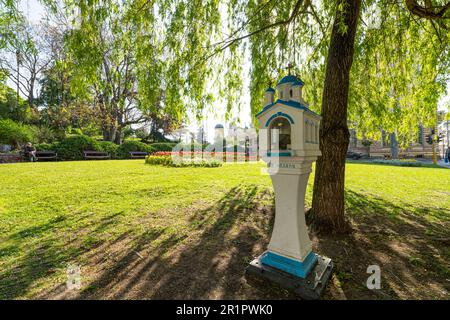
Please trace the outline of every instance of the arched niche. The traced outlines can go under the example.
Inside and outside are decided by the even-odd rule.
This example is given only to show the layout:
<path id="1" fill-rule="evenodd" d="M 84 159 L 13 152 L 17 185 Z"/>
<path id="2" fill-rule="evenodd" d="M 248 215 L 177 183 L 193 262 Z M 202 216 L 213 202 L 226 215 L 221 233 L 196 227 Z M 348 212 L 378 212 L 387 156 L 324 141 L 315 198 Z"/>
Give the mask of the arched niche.
<path id="1" fill-rule="evenodd" d="M 268 128 L 270 133 L 269 134 L 269 144 L 270 150 L 291 150 L 291 125 L 290 121 L 286 118 L 282 116 L 278 116 L 271 121 Z"/>

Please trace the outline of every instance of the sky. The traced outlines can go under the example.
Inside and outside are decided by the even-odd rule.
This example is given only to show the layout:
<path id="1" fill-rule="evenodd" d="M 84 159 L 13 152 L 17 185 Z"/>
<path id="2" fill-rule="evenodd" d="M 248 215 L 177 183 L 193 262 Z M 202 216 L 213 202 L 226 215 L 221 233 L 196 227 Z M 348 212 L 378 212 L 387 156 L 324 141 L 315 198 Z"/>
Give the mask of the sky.
<path id="1" fill-rule="evenodd" d="M 226 104 L 223 102 L 217 101 L 207 108 L 210 111 L 204 113 L 204 119 L 201 123 L 197 123 L 194 116 L 188 118 L 192 120 L 187 124 L 190 131 L 196 132 L 202 124 L 206 132 L 208 141 L 212 141 L 214 134 L 214 128 L 216 124 L 222 124 L 225 128 L 225 134 L 227 134 L 227 128 L 229 126 L 225 120 L 225 114 Z M 248 49 L 244 60 L 243 72 L 244 84 L 240 103 L 241 107 L 241 110 L 233 110 L 232 117 L 238 121 L 238 125 L 242 127 L 249 126 L 251 123 L 250 100 L 249 86 L 250 82 L 249 76 L 250 64 L 250 58 L 248 55 Z M 20 9 L 32 23 L 36 23 L 45 16 L 45 10 L 38 0 L 21 0 L 19 6 Z M 450 104 L 450 80 L 447 84 L 447 88 L 448 94 L 439 100 L 438 109 L 445 110 Z"/>

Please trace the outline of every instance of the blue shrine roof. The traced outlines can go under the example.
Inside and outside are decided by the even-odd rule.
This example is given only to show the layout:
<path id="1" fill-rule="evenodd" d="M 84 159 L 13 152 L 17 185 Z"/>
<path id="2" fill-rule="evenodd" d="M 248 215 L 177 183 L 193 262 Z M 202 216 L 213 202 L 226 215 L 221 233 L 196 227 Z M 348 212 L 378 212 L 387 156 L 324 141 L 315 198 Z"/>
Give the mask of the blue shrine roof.
<path id="1" fill-rule="evenodd" d="M 292 83 L 302 85 L 305 83 L 294 75 L 287 75 L 280 80 L 277 85 L 280 85 L 286 83 Z"/>
<path id="2" fill-rule="evenodd" d="M 276 90 L 271 87 L 268 88 L 264 91 L 267 92 L 276 92 L 274 91 Z"/>
<path id="3" fill-rule="evenodd" d="M 303 86 L 304 84 L 305 83 L 301 80 L 299 79 L 293 83 L 293 86 Z"/>
<path id="4" fill-rule="evenodd" d="M 317 114 L 308 108 L 304 105 L 299 102 L 290 100 L 290 101 L 283 100 L 279 99 L 278 98 L 275 102 L 264 107 L 262 111 L 255 115 L 258 116 L 266 111 L 278 103 L 284 105 L 299 109 L 301 109 L 311 113 L 315 115 L 319 115 Z"/>

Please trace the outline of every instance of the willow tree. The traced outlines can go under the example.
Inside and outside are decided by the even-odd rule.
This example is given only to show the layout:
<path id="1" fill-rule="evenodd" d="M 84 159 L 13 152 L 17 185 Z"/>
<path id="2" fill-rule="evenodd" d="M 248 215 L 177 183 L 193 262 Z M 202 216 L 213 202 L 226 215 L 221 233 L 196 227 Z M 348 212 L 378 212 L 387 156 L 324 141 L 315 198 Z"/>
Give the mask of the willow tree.
<path id="1" fill-rule="evenodd" d="M 316 230 L 342 232 L 347 230 L 344 201 L 345 156 L 349 141 L 348 121 L 354 119 L 361 131 L 374 137 L 384 128 L 400 132 L 402 144 L 409 141 L 418 123 L 430 124 L 436 112 L 436 101 L 442 93 L 448 71 L 449 49 L 447 21 L 449 4 L 427 1 L 423 7 L 415 1 L 408 1 L 404 4 L 385 1 L 366 1 L 363 9 L 359 0 L 349 1 L 322 2 L 298 1 L 284 2 L 278 6 L 271 1 L 249 2 L 247 17 L 251 20 L 248 34 L 234 39 L 250 38 L 253 68 L 252 77 L 252 111 L 258 110 L 265 80 L 274 74 L 268 69 L 280 71 L 280 61 L 284 63 L 286 58 L 296 59 L 296 51 L 307 52 L 302 76 L 313 85 L 306 93 L 315 106 L 321 105 L 322 121 L 320 131 L 322 156 L 317 160 L 312 207 L 313 226 Z M 375 18 L 376 27 L 358 22 L 362 13 L 366 13 L 365 18 Z M 351 70 L 352 61 L 356 59 L 356 66 Z M 353 92 L 349 100 L 349 89 Z M 330 16 L 335 17 L 330 24 Z"/>
<path id="2" fill-rule="evenodd" d="M 218 89 L 220 98 L 227 92 L 232 92 L 228 97 L 230 110 L 241 86 L 240 70 L 242 62 L 232 48 L 221 56 L 225 59 L 218 56 L 206 58 L 209 49 L 222 22 L 220 18 L 219 1 L 211 1 L 207 3 L 184 1 L 116 1 L 112 0 L 80 1 L 66 0 L 69 19 L 73 21 L 66 39 L 69 50 L 76 63 L 73 65 L 72 83 L 78 94 L 87 96 L 92 95 L 96 96 L 95 103 L 101 106 L 111 118 L 107 125 L 105 138 L 118 141 L 123 127 L 141 120 L 147 121 L 154 117 L 162 119 L 169 115 L 172 123 L 180 125 L 188 113 L 193 113 L 199 117 L 203 108 L 211 103 L 214 96 L 211 92 L 211 83 Z M 124 119 L 124 113 L 132 107 L 136 107 L 137 115 L 133 120 Z"/>
<path id="3" fill-rule="evenodd" d="M 410 143 L 417 139 L 418 124 L 428 127 L 434 127 L 436 121 L 437 101 L 444 91 L 448 77 L 449 65 L 449 35 L 445 28 L 436 28 L 433 22 L 424 21 L 412 15 L 404 8 L 391 4 L 381 9 L 387 12 L 382 14 L 383 19 L 376 22 L 374 26 L 366 28 L 360 37 L 361 41 L 358 45 L 358 49 L 365 54 L 356 55 L 355 64 L 351 74 L 353 79 L 350 92 L 350 120 L 357 128 L 359 133 L 364 133 L 365 138 L 374 139 L 380 139 L 381 128 L 387 132 L 396 133 L 400 146 L 405 148 Z"/>
<path id="4" fill-rule="evenodd" d="M 14 31 L 9 27 L 21 19 L 19 12 L 17 10 L 17 6 L 16 1 L 12 0 L 0 0 L 0 49 L 3 49 L 14 36 Z"/>
<path id="5" fill-rule="evenodd" d="M 211 101 L 211 82 L 218 88 L 215 94 L 226 97 L 228 110 L 234 104 L 241 85 L 242 57 L 244 50 L 249 49 L 251 61 L 250 79 L 251 109 L 253 114 L 260 110 L 262 94 L 265 88 L 282 75 L 288 62 L 297 63 L 296 72 L 307 84 L 305 93 L 314 110 L 321 112 L 323 118 L 320 130 L 322 156 L 317 160 L 312 206 L 313 226 L 318 230 L 329 230 L 340 232 L 347 230 L 344 211 L 345 156 L 349 142 L 348 121 L 354 122 L 368 134 L 374 134 L 382 127 L 406 133 L 414 121 L 432 119 L 437 98 L 441 92 L 448 64 L 448 21 L 450 4 L 443 1 L 423 1 L 405 0 L 404 2 L 347 0 L 324 1 L 300 0 L 232 0 L 222 3 L 217 0 L 136 0 L 119 2 L 128 7 L 128 18 L 133 27 L 133 45 L 136 51 L 138 95 L 145 107 L 164 106 L 167 111 L 181 118 L 186 115 L 189 109 L 198 111 Z M 81 18 L 85 19 L 85 12 L 101 3 L 114 4 L 114 0 L 65 0 L 70 4 L 80 8 Z M 88 38 L 97 27 L 99 12 L 80 26 Z M 80 38 L 76 45 L 87 50 L 95 62 L 97 58 L 96 47 L 90 47 L 86 38 Z M 367 24 L 365 13 L 371 10 L 379 25 L 375 30 Z M 89 68 L 82 73 L 89 76 Z"/>

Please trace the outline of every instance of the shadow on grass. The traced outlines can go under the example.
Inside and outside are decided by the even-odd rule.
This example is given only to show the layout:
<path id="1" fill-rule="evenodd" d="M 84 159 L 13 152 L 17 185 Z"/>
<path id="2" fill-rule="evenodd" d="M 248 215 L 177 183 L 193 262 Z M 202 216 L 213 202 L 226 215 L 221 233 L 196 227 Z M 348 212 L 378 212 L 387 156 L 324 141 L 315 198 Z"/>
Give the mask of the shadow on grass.
<path id="1" fill-rule="evenodd" d="M 347 158 L 346 163 L 351 164 L 372 165 L 387 166 L 391 166 L 409 168 L 423 168 L 444 169 L 448 169 L 448 168 L 430 163 L 423 162 L 419 161 L 410 161 L 412 162 L 404 161 L 397 161 L 395 162 L 387 160 L 380 161 L 374 160 L 354 160 L 348 159 Z"/>
<path id="2" fill-rule="evenodd" d="M 191 237 L 189 233 L 183 235 L 170 237 L 162 241 L 155 250 L 148 250 L 149 255 L 141 260 L 134 252 L 141 250 L 140 243 L 126 255 L 111 269 L 106 271 L 83 291 L 77 298 L 108 298 L 125 299 L 129 298 L 146 299 L 196 299 L 217 298 L 234 299 L 245 298 L 249 296 L 278 298 L 285 297 L 286 293 L 282 291 L 274 292 L 264 287 L 254 288 L 247 285 L 243 274 L 248 263 L 267 243 L 266 235 L 270 233 L 268 226 L 272 225 L 273 211 L 261 206 L 259 201 L 264 197 L 271 196 L 266 192 L 261 192 L 256 185 L 233 187 L 227 194 L 214 205 L 192 214 L 188 219 L 192 233 L 199 235 Z M 148 244 L 148 238 L 144 242 Z"/>
<path id="3" fill-rule="evenodd" d="M 205 209 L 186 213 L 187 228 L 176 231 L 170 223 L 166 226 L 148 224 L 145 231 L 136 236 L 132 226 L 121 233 L 114 239 L 102 242 L 77 242 L 76 235 L 68 241 L 59 241 L 57 232 L 47 232 L 61 227 L 65 219 L 58 218 L 36 227 L 20 231 L 10 236 L 10 240 L 16 241 L 34 236 L 42 239 L 34 250 L 27 251 L 10 270 L 0 270 L 0 299 L 10 299 L 21 296 L 35 284 L 54 273 L 57 268 L 65 267 L 68 262 L 83 258 L 96 272 L 83 280 L 83 291 L 67 292 L 64 279 L 56 286 L 40 294 L 38 298 L 121 299 L 268 299 L 294 298 L 294 296 L 269 284 L 256 285 L 247 283 L 243 273 L 249 261 L 263 252 L 267 246 L 273 222 L 273 194 L 255 185 L 241 185 L 231 189 L 217 202 Z M 448 217 L 438 208 L 412 208 L 391 203 L 383 199 L 347 190 L 346 195 L 346 205 L 354 230 L 351 234 L 343 236 L 313 235 L 313 245 L 316 252 L 332 258 L 336 265 L 335 273 L 324 298 L 370 299 L 423 298 L 448 298 L 449 259 L 448 244 Z M 382 290 L 368 290 L 365 284 L 368 276 L 366 268 L 377 263 L 381 268 Z M 120 211 L 101 219 L 90 229 L 91 234 L 113 228 L 119 223 Z M 20 248 L 12 246 L 3 249 L 0 254 L 8 255 Z M 429 222 L 422 213 L 441 219 L 437 222 Z M 86 223 L 91 222 L 83 216 L 77 217 Z"/>
<path id="4" fill-rule="evenodd" d="M 78 239 L 76 232 L 67 228 L 66 222 L 71 219 L 79 224 L 83 221 L 87 224 L 93 223 L 88 218 L 88 214 L 73 214 L 64 216 L 58 216 L 42 224 L 20 230 L 3 239 L 3 240 L 12 242 L 11 245 L 0 250 L 0 259 L 5 259 L 12 256 L 20 256 L 11 268 L 0 270 L 0 299 L 13 299 L 22 295 L 31 288 L 34 283 L 38 282 L 42 279 L 52 276 L 58 269 L 65 268 L 71 263 L 84 254 L 94 249 L 100 245 L 100 241 L 92 241 L 90 237 L 83 238 L 83 242 Z M 110 215 L 99 220 L 97 227 L 93 231 L 93 233 L 106 229 L 116 223 L 116 217 L 123 213 L 119 212 Z"/>
<path id="5" fill-rule="evenodd" d="M 346 189 L 345 197 L 347 212 L 351 217 L 354 230 L 351 234 L 342 236 L 325 236 L 315 237 L 315 247 L 317 251 L 332 258 L 336 265 L 335 273 L 341 294 L 340 298 L 355 299 L 449 299 L 448 280 L 450 276 L 449 261 L 448 217 L 443 209 L 400 206 L 377 197 L 373 197 Z M 370 274 L 366 273 L 368 265 L 379 265 L 381 269 L 381 290 L 367 290 L 366 281 Z M 432 222 L 423 217 L 424 212 L 433 217 L 442 219 L 438 222 Z"/>

